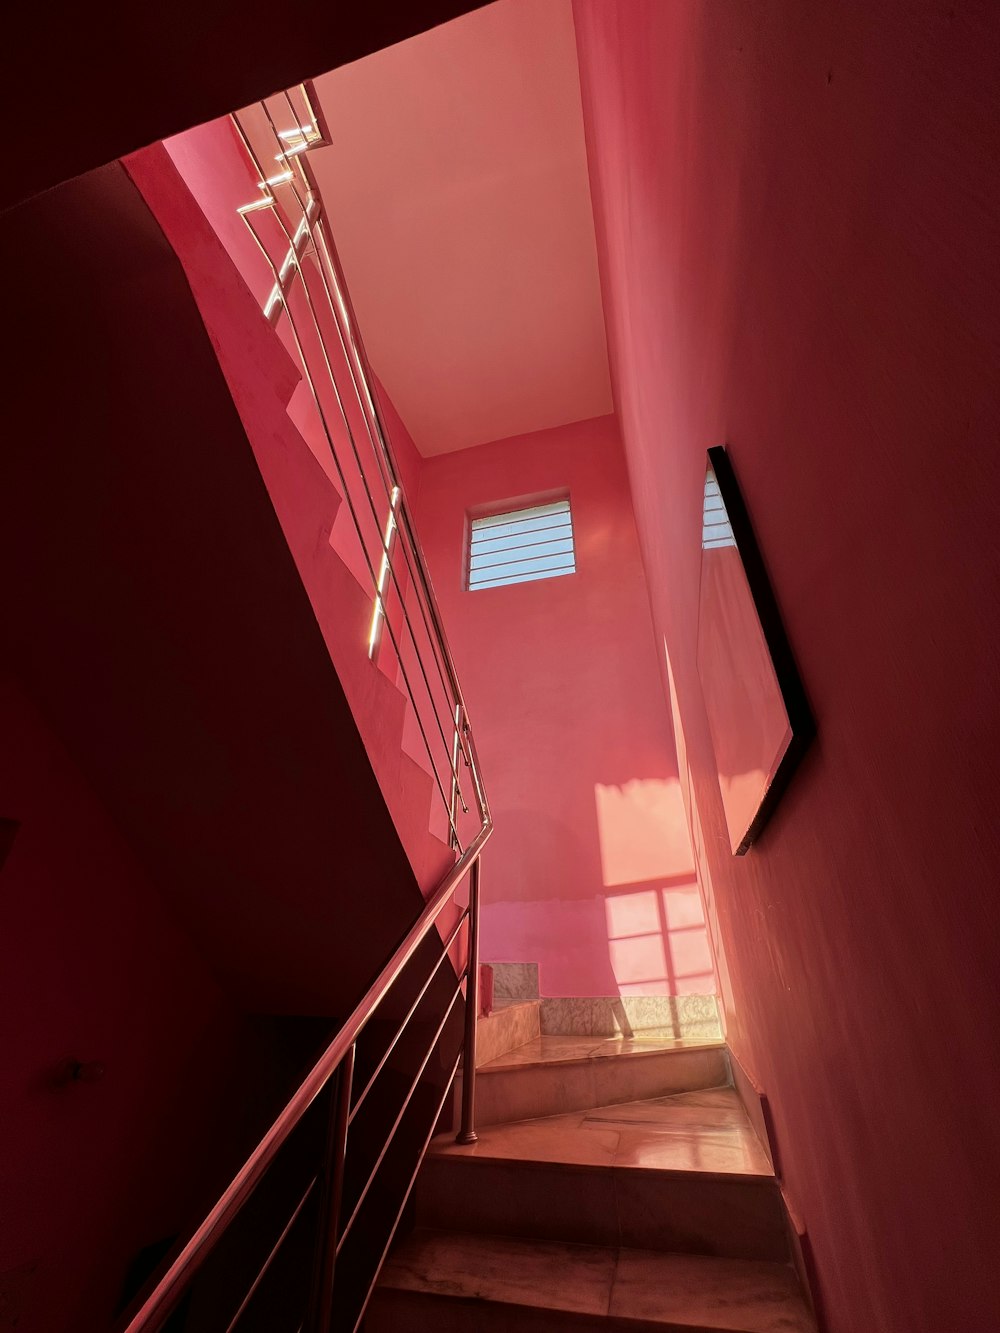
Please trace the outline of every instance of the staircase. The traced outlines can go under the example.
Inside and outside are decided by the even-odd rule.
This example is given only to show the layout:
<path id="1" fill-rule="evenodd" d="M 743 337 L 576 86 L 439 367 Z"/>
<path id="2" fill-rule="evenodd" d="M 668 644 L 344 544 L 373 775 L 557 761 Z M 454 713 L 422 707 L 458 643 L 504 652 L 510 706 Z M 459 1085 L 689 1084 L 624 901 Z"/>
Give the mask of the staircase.
<path id="1" fill-rule="evenodd" d="M 367 1314 L 366 1333 L 405 1333 L 409 1330 L 524 1330 L 604 1328 L 628 1330 L 725 1330 L 729 1333 L 814 1333 L 815 1326 L 792 1263 L 785 1212 L 769 1156 L 756 1136 L 732 1082 L 724 1045 L 674 1041 L 539 1037 L 486 1064 L 478 1072 L 479 1142 L 460 1147 L 450 1132 L 434 1139 L 417 1180 L 414 1229 L 387 1261 Z"/>

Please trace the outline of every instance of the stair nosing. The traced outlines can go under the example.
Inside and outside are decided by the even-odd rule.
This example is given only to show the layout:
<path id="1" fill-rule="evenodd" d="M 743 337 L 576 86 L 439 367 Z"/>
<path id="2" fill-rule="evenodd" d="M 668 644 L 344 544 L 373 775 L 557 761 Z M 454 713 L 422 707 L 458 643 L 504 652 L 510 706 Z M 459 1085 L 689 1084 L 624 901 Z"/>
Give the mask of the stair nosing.
<path id="1" fill-rule="evenodd" d="M 535 1170 L 549 1168 L 561 1171 L 596 1173 L 607 1171 L 625 1174 L 629 1177 L 648 1177 L 722 1182 L 745 1185 L 777 1185 L 777 1177 L 772 1173 L 703 1171 L 690 1168 L 635 1166 L 613 1163 L 576 1162 L 553 1159 L 513 1156 L 487 1156 L 471 1153 L 467 1155 L 434 1150 L 432 1145 L 425 1158 L 437 1162 L 460 1162 L 467 1167 L 486 1167 L 510 1165 Z"/>

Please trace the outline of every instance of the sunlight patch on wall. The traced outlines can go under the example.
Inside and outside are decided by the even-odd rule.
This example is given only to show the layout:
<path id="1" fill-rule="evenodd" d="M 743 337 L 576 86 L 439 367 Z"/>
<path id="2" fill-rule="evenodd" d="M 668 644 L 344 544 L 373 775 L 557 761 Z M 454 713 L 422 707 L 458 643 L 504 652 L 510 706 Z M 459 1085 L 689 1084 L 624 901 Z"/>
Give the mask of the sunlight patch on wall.
<path id="1" fill-rule="evenodd" d="M 605 901 L 609 957 L 620 994 L 649 995 L 711 992 L 714 988 L 714 971 L 705 926 L 700 895 L 692 872 L 690 884 L 658 886 L 608 896 Z"/>
<path id="2" fill-rule="evenodd" d="M 666 879 L 694 871 L 685 811 L 678 778 L 660 779 L 632 779 L 621 785 L 595 784 L 595 800 L 604 885 L 608 887 Z"/>
<path id="3" fill-rule="evenodd" d="M 735 1002 L 724 942 L 722 936 L 698 804 L 688 760 L 686 739 L 669 650 L 665 635 L 662 640 L 668 687 L 670 708 L 681 780 L 681 788 L 687 814 L 689 833 L 700 893 L 700 898 L 711 944 L 713 970 L 720 1001 L 719 1011 L 724 1034 L 730 1017 L 735 1011 Z"/>

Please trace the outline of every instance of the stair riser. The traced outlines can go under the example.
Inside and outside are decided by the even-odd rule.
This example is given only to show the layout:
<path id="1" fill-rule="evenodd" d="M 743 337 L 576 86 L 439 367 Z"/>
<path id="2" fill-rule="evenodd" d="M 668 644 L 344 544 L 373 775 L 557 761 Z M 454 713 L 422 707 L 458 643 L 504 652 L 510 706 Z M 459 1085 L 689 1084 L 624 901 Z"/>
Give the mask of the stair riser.
<path id="1" fill-rule="evenodd" d="M 773 1180 L 696 1178 L 631 1168 L 589 1168 L 557 1163 L 479 1161 L 474 1158 L 426 1158 L 415 1190 L 419 1226 L 556 1241 L 787 1262 L 788 1240 L 778 1187 Z"/>
<path id="2" fill-rule="evenodd" d="M 726 1085 L 729 1081 L 729 1069 L 723 1047 L 702 1050 L 674 1051 L 640 1056 L 582 1060 L 570 1063 L 527 1066 L 498 1070 L 480 1069 L 477 1076 L 476 1099 L 477 1124 L 486 1125 L 545 1116 Z"/>
<path id="3" fill-rule="evenodd" d="M 712 1333 L 711 1327 L 702 1323 L 649 1321 L 608 1315 L 591 1315 L 471 1299 L 383 1289 L 374 1294 L 365 1321 L 365 1333 L 479 1333 L 582 1333 L 599 1329 L 606 1333 Z M 716 1330 L 720 1333 L 754 1333 L 748 1328 L 742 1328 L 727 1321 Z"/>

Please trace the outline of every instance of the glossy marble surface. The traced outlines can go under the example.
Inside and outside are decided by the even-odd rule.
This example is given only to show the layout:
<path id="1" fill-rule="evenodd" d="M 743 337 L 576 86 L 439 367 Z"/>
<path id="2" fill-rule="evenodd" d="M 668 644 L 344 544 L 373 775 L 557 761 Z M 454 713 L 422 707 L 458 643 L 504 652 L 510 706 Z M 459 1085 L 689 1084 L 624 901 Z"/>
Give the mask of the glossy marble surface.
<path id="1" fill-rule="evenodd" d="M 407 1289 L 561 1309 L 581 1313 L 606 1314 L 616 1261 L 615 1253 L 607 1248 L 524 1241 L 500 1236 L 469 1236 L 419 1230 L 387 1261 L 384 1283 Z"/>
<path id="2" fill-rule="evenodd" d="M 704 1174 L 773 1177 L 771 1166 L 734 1089 L 723 1087 L 607 1106 L 583 1111 L 482 1127 L 476 1145 L 458 1146 L 451 1135 L 435 1139 L 430 1151 L 438 1155 L 500 1160 L 563 1162 L 568 1164 Z"/>
<path id="3" fill-rule="evenodd" d="M 490 1016 L 480 1018 L 477 1027 L 476 1063 L 478 1068 L 539 1037 L 539 1004 L 537 1000 L 522 1001 L 511 999 L 499 1001 Z"/>
<path id="4" fill-rule="evenodd" d="M 642 1056 L 660 1054 L 665 1052 L 723 1048 L 721 1039 L 704 1040 L 696 1038 L 683 1038 L 646 1035 L 630 1038 L 622 1036 L 598 1037 L 582 1035 L 540 1035 L 485 1065 L 490 1070 L 601 1059 L 624 1055 Z"/>
<path id="5" fill-rule="evenodd" d="M 714 995 L 692 994 L 683 996 L 544 997 L 541 1002 L 541 1031 L 543 1035 L 612 1037 L 723 1039 L 717 1001 Z"/>
<path id="6" fill-rule="evenodd" d="M 785 1265 L 648 1252 L 610 1246 L 589 1246 L 518 1240 L 506 1237 L 417 1230 L 389 1260 L 383 1272 L 371 1314 L 373 1329 L 446 1326 L 435 1320 L 420 1324 L 419 1297 L 464 1301 L 467 1323 L 450 1322 L 447 1326 L 474 1329 L 572 1327 L 559 1315 L 601 1316 L 609 1328 L 624 1328 L 631 1319 L 667 1329 L 699 1329 L 748 1333 L 815 1333 L 791 1270 Z M 393 1322 L 379 1323 L 379 1295 L 409 1293 L 413 1300 L 409 1313 L 397 1303 Z M 548 1323 L 532 1320 L 510 1307 L 547 1312 Z"/>
<path id="7" fill-rule="evenodd" d="M 778 1185 L 734 1089 L 723 1087 L 610 1105 L 560 1115 L 480 1127 L 476 1145 L 459 1146 L 450 1133 L 433 1141 L 417 1182 L 416 1214 L 422 1226 L 534 1237 L 544 1239 L 779 1262 L 788 1261 L 788 1240 Z M 586 1065 L 565 1065 L 547 1072 L 579 1075 Z"/>
<path id="8" fill-rule="evenodd" d="M 540 1037 L 480 1067 L 477 1080 L 477 1123 L 481 1126 L 548 1116 L 555 1114 L 724 1085 L 730 1081 L 724 1046 L 671 1040 L 611 1039 Z"/>
<path id="9" fill-rule="evenodd" d="M 625 1249 L 619 1252 L 609 1307 L 609 1315 L 698 1328 L 736 1330 L 742 1333 L 804 1333 L 815 1328 L 801 1296 L 793 1270 L 785 1265 L 687 1255 L 673 1255 Z"/>
<path id="10" fill-rule="evenodd" d="M 494 979 L 494 999 L 499 1000 L 507 998 L 520 999 L 537 999 L 539 995 L 539 972 L 537 963 L 515 962 L 491 962 Z"/>

